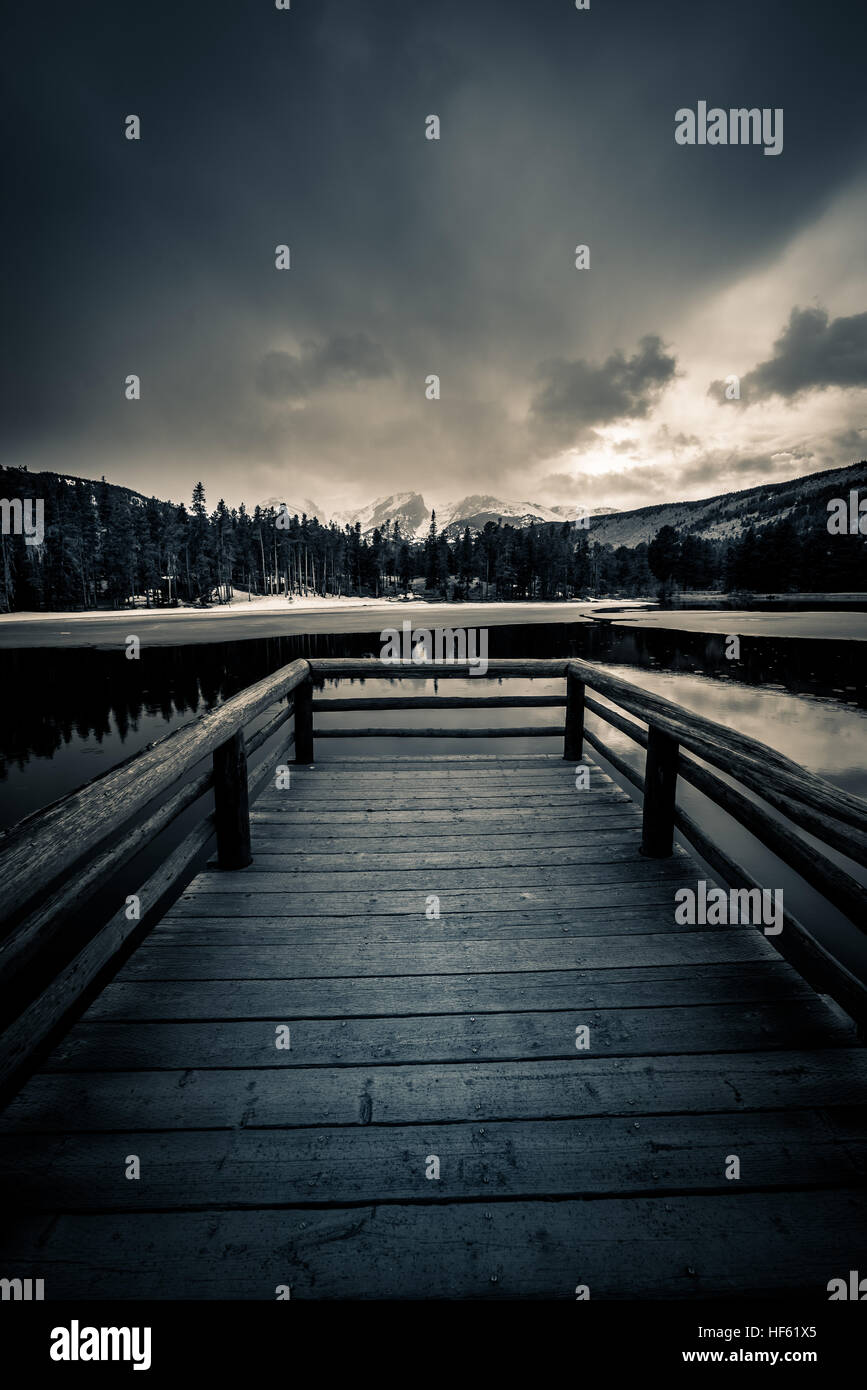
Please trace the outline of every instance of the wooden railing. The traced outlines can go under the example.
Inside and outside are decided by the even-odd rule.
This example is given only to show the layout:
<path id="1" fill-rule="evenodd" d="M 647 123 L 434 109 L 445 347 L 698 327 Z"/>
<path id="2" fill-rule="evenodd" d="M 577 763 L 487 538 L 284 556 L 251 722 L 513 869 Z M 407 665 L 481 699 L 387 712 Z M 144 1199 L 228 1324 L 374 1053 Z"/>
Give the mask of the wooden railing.
<path id="1" fill-rule="evenodd" d="M 127 945 L 157 920 L 215 836 L 220 867 L 229 870 L 250 864 L 249 803 L 273 774 L 273 752 L 249 772 L 247 758 L 285 728 L 287 749 L 292 705 L 282 706 L 247 740 L 243 728 L 303 686 L 294 700 L 296 727 L 299 703 L 309 711 L 311 685 L 308 663 L 300 659 L 247 689 L 81 789 L 18 824 L 0 839 L 0 968 L 4 1017 L 13 1017 L 0 1039 L 0 1091 L 35 1053 Z M 180 815 L 212 790 L 214 809 L 203 817 L 113 915 L 57 973 L 16 1013 L 15 999 L 24 993 L 41 960 L 63 954 L 63 926 Z M 211 768 L 198 772 L 197 765 L 211 755 Z M 130 909 L 129 898 L 139 898 L 139 915 Z"/>
<path id="2" fill-rule="evenodd" d="M 829 846 L 857 864 L 867 866 L 867 803 L 810 773 L 772 749 L 580 660 L 490 660 L 488 678 L 563 679 L 563 694 L 446 697 L 440 694 L 314 698 L 314 686 L 327 678 L 468 678 L 472 666 L 454 663 L 388 664 L 370 659 L 295 661 L 82 789 L 17 825 L 0 840 L 0 869 L 3 899 L 0 911 L 0 977 L 6 997 L 61 943 L 64 923 L 183 813 L 213 789 L 214 805 L 136 891 L 141 915 L 129 916 L 127 901 L 18 1013 L 6 1006 L 12 1020 L 0 1040 L 0 1088 L 21 1070 L 131 942 L 158 919 L 215 836 L 219 867 L 241 869 L 251 862 L 249 804 L 270 778 L 293 738 L 296 763 L 313 763 L 315 738 L 562 738 L 563 757 L 578 762 L 587 742 L 643 797 L 642 852 L 655 858 L 671 855 L 676 830 L 730 888 L 760 887 L 677 803 L 678 778 L 703 792 L 861 929 L 867 929 L 867 892 L 858 879 L 823 852 Z M 314 730 L 314 715 L 358 711 L 547 707 L 564 709 L 563 724 L 475 728 L 340 727 Z M 864 1028 L 867 1024 L 867 988 L 786 911 L 782 934 L 769 938 L 816 989 L 832 996 Z M 630 737 L 646 752 L 643 776 L 584 724 L 588 712 Z M 280 743 L 250 772 L 247 758 L 281 733 Z M 290 696 L 250 738 L 244 727 Z M 211 769 L 197 768 L 210 755 Z"/>

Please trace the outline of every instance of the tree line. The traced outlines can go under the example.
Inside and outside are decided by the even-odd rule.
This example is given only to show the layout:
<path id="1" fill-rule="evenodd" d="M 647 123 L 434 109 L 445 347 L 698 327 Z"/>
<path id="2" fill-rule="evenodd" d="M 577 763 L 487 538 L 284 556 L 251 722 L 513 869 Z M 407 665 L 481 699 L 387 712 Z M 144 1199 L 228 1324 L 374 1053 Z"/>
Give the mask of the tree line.
<path id="1" fill-rule="evenodd" d="M 149 498 L 111 484 L 5 467 L 0 476 L 5 498 L 44 498 L 44 538 L 36 545 L 5 527 L 0 537 L 0 610 L 51 610 L 218 604 L 228 602 L 239 590 L 250 594 L 391 596 L 414 592 L 450 599 L 563 599 L 607 596 L 668 597 L 680 590 L 800 591 L 858 589 L 863 583 L 863 537 L 829 536 L 820 517 L 819 530 L 794 517 L 747 531 L 734 540 L 708 540 L 664 525 L 651 542 L 630 547 L 599 544 L 579 522 L 540 523 L 521 528 L 491 521 L 479 532 L 450 536 L 438 530 L 434 512 L 425 538 L 403 535 L 397 520 L 363 536 L 360 525 L 341 527 L 274 507 L 228 508 L 222 499 L 209 511 L 203 483 L 196 484 L 189 507 Z"/>

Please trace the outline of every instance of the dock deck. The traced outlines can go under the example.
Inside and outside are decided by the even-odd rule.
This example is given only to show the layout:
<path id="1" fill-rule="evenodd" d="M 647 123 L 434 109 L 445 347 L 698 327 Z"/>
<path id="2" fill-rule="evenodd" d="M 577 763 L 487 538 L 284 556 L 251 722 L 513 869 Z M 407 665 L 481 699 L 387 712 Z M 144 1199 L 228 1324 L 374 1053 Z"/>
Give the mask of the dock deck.
<path id="1" fill-rule="evenodd" d="M 265 1299 L 291 1288 L 291 1298 L 568 1298 L 690 1298 L 792 1294 L 825 1300 L 828 1281 L 863 1265 L 867 1243 L 867 1057 L 844 1013 L 814 992 L 754 926 L 676 926 L 673 893 L 710 876 L 679 848 L 669 860 L 641 855 L 641 810 L 594 762 L 589 791 L 575 788 L 575 767 L 558 755 L 338 759 L 292 768 L 290 788 L 266 790 L 251 810 L 254 863 L 241 871 L 201 871 L 0 1117 L 3 1188 L 13 1199 L 0 1248 L 0 1274 L 45 1279 L 46 1298 Z M 137 1156 L 141 1177 L 125 1176 Z"/>

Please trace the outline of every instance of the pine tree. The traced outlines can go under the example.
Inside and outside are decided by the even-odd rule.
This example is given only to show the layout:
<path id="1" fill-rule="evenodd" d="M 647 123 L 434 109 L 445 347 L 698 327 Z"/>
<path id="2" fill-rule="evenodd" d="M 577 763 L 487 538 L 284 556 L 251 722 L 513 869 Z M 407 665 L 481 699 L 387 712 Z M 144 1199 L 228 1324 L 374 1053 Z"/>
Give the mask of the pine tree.
<path id="1" fill-rule="evenodd" d="M 432 510 L 430 523 L 427 538 L 425 544 L 425 575 L 426 587 L 433 590 L 439 589 L 441 581 L 440 566 L 440 553 L 438 541 L 435 510 Z"/>
<path id="2" fill-rule="evenodd" d="M 191 518 L 189 536 L 189 568 L 196 600 L 203 605 L 207 602 L 214 586 L 214 564 L 212 550 L 212 540 L 207 511 L 204 485 L 199 481 L 193 490 L 191 509 Z"/>

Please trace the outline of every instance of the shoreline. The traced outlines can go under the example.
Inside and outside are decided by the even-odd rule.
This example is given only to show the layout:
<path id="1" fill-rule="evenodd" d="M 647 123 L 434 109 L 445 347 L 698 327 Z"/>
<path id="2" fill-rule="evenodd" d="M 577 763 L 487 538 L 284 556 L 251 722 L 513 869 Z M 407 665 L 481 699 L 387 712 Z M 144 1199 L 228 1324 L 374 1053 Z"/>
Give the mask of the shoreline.
<path id="1" fill-rule="evenodd" d="M 784 609 L 711 607 L 703 604 L 662 610 L 651 600 L 494 601 L 487 603 L 357 598 L 294 600 L 290 605 L 281 595 L 205 609 L 132 609 L 119 611 L 0 614 L 0 649 L 70 648 L 108 650 L 123 648 L 129 635 L 138 635 L 144 648 L 241 641 L 274 637 L 378 632 L 408 620 L 420 627 L 485 627 L 509 625 L 598 623 L 638 631 L 829 641 L 867 641 L 867 612 L 851 608 Z M 841 602 L 854 597 L 840 594 Z"/>
<path id="2" fill-rule="evenodd" d="M 309 600 L 287 604 L 285 599 L 264 600 L 248 605 L 246 601 L 207 609 L 132 609 L 115 612 L 41 613 L 0 615 L 0 648 L 88 648 L 112 650 L 122 647 L 128 634 L 140 635 L 143 645 L 167 647 L 191 643 L 211 643 L 272 637 L 377 632 L 388 626 L 399 628 L 405 619 L 424 627 L 482 627 L 515 624 L 592 622 L 595 614 L 609 615 L 648 610 L 648 600 L 594 600 L 472 603 L 417 600 L 361 599 Z"/>

